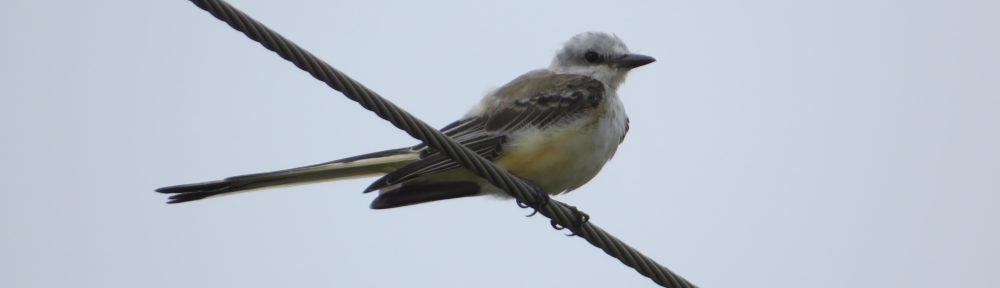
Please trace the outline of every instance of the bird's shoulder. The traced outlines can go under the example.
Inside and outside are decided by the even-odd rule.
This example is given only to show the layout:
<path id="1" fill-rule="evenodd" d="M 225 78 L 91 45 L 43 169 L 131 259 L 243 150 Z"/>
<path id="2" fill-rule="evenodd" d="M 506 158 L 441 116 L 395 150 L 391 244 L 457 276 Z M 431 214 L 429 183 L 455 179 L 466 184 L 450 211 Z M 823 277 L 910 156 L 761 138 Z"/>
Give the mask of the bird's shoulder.
<path id="1" fill-rule="evenodd" d="M 557 73 L 546 69 L 542 69 L 529 72 L 513 80 L 496 90 L 493 94 L 493 98 L 503 102 L 512 101 L 516 104 L 550 104 L 555 105 L 564 104 L 578 100 L 586 100 L 598 102 L 605 96 L 606 86 L 601 81 L 585 75 Z"/>
<path id="2" fill-rule="evenodd" d="M 554 124 L 560 125 L 579 118 L 592 111 L 599 111 L 606 98 L 606 86 L 601 82 L 588 76 L 573 74 L 560 74 L 545 70 L 534 71 L 517 78 L 496 91 L 480 116 L 485 120 L 485 131 L 511 131 L 528 125 L 541 128 Z"/>

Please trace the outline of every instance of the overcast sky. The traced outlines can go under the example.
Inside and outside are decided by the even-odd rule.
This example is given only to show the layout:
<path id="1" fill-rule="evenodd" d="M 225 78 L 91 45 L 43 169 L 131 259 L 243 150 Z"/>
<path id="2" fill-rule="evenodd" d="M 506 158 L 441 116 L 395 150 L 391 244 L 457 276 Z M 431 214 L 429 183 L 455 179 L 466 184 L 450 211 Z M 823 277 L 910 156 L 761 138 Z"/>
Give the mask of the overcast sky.
<path id="1" fill-rule="evenodd" d="M 526 71 L 548 65 L 554 51 L 573 34 L 591 30 L 617 33 L 633 51 L 656 57 L 660 61 L 633 71 L 620 91 L 631 119 L 631 130 L 614 159 L 588 185 L 558 199 L 581 208 L 597 224 L 701 287 L 999 287 L 1000 225 L 1000 2 L 994 1 L 601 1 L 494 1 L 486 3 L 407 1 L 279 1 L 235 0 L 231 3 L 436 127 L 456 119 L 484 94 Z M 0 13 L 0 176 L 0 229 L 0 287 L 649 287 L 653 283 L 579 238 L 569 238 L 509 200 L 469 198 L 381 211 L 367 209 L 374 195 L 361 193 L 372 178 L 261 191 L 172 206 L 154 188 L 317 163 L 375 150 L 413 145 L 414 140 L 186 1 L 7 1 Z"/>

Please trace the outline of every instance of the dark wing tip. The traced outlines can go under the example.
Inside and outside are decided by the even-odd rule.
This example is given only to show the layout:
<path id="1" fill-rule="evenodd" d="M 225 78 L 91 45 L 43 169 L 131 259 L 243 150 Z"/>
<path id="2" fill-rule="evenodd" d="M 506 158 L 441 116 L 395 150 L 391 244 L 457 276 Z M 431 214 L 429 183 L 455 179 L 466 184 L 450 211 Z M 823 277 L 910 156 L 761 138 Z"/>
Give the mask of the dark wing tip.
<path id="1" fill-rule="evenodd" d="M 385 191 L 377 197 L 373 201 L 370 205 L 370 209 L 385 209 L 406 206 L 428 202 L 449 199 L 479 195 L 480 190 L 478 185 L 474 182 L 442 182 L 438 183 L 421 181 L 419 182 L 409 182 L 402 185 L 389 191 Z"/>
<path id="2" fill-rule="evenodd" d="M 364 193 L 369 193 L 380 189 L 389 186 L 388 180 L 387 180 L 385 176 L 383 176 L 378 179 L 368 186 L 363 192 Z"/>

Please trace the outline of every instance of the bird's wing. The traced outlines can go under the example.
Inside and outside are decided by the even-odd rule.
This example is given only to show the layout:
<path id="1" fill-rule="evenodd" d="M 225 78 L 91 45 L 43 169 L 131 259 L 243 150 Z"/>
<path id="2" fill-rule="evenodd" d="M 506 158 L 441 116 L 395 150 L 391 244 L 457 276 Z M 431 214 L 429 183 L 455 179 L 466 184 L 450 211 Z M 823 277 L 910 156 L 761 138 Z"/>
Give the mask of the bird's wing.
<path id="1" fill-rule="evenodd" d="M 503 154 L 503 144 L 508 140 L 507 136 L 516 131 L 531 127 L 543 129 L 577 119 L 600 105 L 606 95 L 604 84 L 597 80 L 586 76 L 578 75 L 535 72 L 518 78 L 499 89 L 483 100 L 481 111 L 449 125 L 442 129 L 443 133 L 488 159 L 493 160 Z M 414 148 L 422 148 L 421 159 L 392 172 L 375 181 L 365 192 L 373 191 L 422 176 L 457 168 L 459 164 L 435 150 L 418 145 Z"/>

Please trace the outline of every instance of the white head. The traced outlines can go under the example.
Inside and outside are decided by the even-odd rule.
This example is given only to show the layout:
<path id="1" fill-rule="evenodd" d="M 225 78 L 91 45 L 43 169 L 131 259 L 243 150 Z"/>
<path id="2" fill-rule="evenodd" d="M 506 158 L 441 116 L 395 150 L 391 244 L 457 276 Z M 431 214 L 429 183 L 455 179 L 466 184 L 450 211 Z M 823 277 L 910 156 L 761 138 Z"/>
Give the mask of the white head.
<path id="1" fill-rule="evenodd" d="M 631 69 L 654 62 L 654 58 L 643 55 L 630 53 L 627 47 L 617 36 L 600 32 L 584 32 L 573 37 L 565 43 L 563 48 L 558 51 L 551 64 L 550 69 L 559 73 L 586 75 L 601 81 L 613 89 L 617 88 L 624 80 L 627 74 Z"/>

